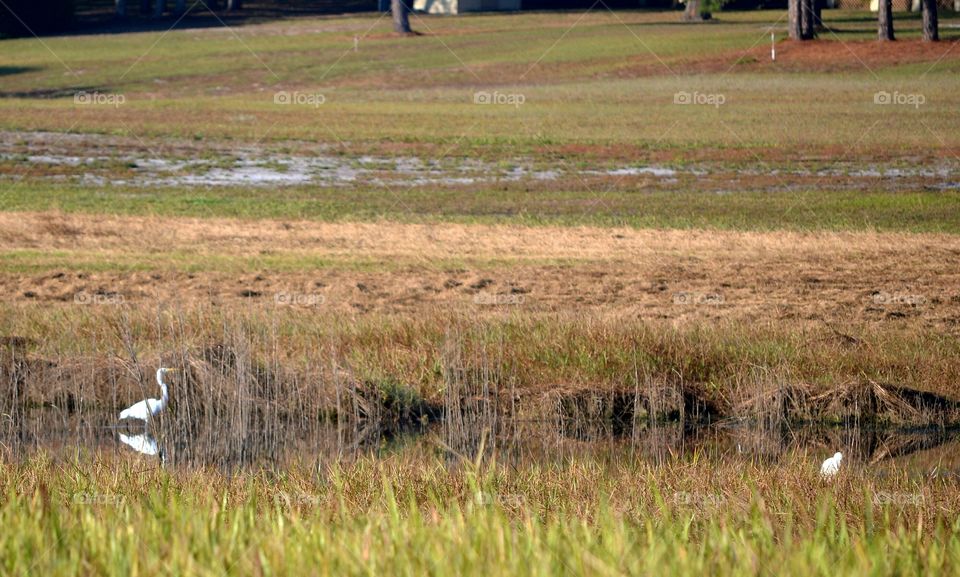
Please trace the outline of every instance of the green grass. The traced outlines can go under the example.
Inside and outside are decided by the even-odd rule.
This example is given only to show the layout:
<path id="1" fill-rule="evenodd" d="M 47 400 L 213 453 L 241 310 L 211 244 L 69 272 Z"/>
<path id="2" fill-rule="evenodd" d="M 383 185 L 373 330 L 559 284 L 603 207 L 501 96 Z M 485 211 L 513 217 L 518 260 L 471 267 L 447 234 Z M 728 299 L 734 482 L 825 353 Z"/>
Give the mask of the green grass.
<path id="1" fill-rule="evenodd" d="M 960 233 L 960 194 L 956 191 L 875 192 L 804 190 L 786 192 L 734 191 L 724 193 L 681 191 L 523 189 L 515 186 L 477 190 L 466 188 L 375 189 L 296 187 L 263 188 L 221 187 L 94 187 L 36 183 L 0 188 L 0 202 L 6 211 L 58 211 L 99 214 L 292 219 L 331 221 L 366 221 L 500 223 L 536 226 L 547 225 L 584 225 L 653 228 L 756 230 L 861 230 Z M 23 262 L 27 254 L 8 253 L 2 260 L 8 264 Z M 302 266 L 322 264 L 303 261 Z M 50 253 L 43 260 L 57 259 Z M 72 258 L 68 251 L 60 256 Z"/>
<path id="2" fill-rule="evenodd" d="M 838 34 L 823 33 L 821 42 L 833 47 L 842 73 L 825 74 L 815 65 L 792 62 L 789 52 L 775 64 L 758 57 L 756 66 L 738 64 L 745 51 L 758 46 L 766 51 L 766 26 L 782 20 L 782 11 L 723 13 L 716 24 L 679 26 L 677 12 L 610 12 L 599 10 L 590 13 L 495 15 L 423 19 L 420 38 L 396 38 L 387 33 L 389 22 L 371 16 L 313 19 L 239 27 L 233 32 L 215 29 L 62 38 L 9 40 L 0 44 L 6 65 L 26 68 L 25 72 L 5 76 L 0 105 L 0 128 L 125 134 L 144 138 L 152 136 L 275 142 L 302 140 L 326 142 L 356 153 L 387 143 L 428 144 L 463 155 L 504 152 L 518 154 L 548 146 L 586 145 L 688 150 L 705 147 L 747 149 L 762 157 L 815 150 L 869 157 L 896 142 L 898 150 L 930 154 L 957 145 L 958 59 L 947 44 L 919 62 L 864 65 L 843 43 L 873 38 L 875 25 L 868 15 L 826 11 Z M 879 90 L 923 93 L 928 100 L 921 110 L 873 105 L 873 94 Z M 520 108 L 473 105 L 476 90 L 523 93 L 527 101 Z M 673 105 L 677 91 L 725 94 L 727 102 L 721 108 Z M 323 93 L 327 102 L 319 107 L 273 104 L 277 90 Z M 77 106 L 72 95 L 81 89 L 125 95 L 122 106 Z M 917 21 L 913 18 L 900 22 L 904 39 L 916 37 Z M 705 73 L 693 64 L 706 59 L 715 63 Z M 352 51 L 354 36 L 364 36 L 359 51 Z M 936 136 L 917 125 L 922 119 Z M 943 27 L 946 40 L 955 33 Z M 944 13 L 943 25 L 954 20 Z"/>
<path id="3" fill-rule="evenodd" d="M 0 201 L 5 210 L 58 210 L 97 213 L 333 220 L 445 221 L 673 228 L 865 230 L 957 233 L 957 190 L 936 191 L 946 176 L 902 182 L 884 178 L 850 184 L 796 175 L 801 170 L 905 167 L 955 171 L 959 151 L 960 58 L 946 41 L 916 61 L 864 64 L 847 43 L 872 38 L 875 25 L 868 14 L 826 11 L 831 29 L 814 46 L 834 51 L 824 62 L 804 63 L 801 49 L 789 47 L 775 64 L 764 59 L 768 25 L 782 26 L 782 11 L 723 12 L 714 24 L 680 25 L 677 12 L 491 14 L 414 20 L 425 36 L 399 39 L 388 33 L 389 22 L 370 15 L 298 19 L 236 27 L 59 38 L 6 40 L 0 46 L 6 65 L 25 69 L 5 76 L 0 101 L 0 124 L 14 157 L 0 161 Z M 406 187 L 402 179 L 389 188 L 327 186 L 203 188 L 88 184 L 75 178 L 87 173 L 108 179 L 137 179 L 138 168 L 122 154 L 144 159 L 209 158 L 214 166 L 230 167 L 233 151 L 259 146 L 273 155 L 416 156 L 424 161 L 481 158 L 504 167 L 526 161 L 540 169 L 564 169 L 568 174 L 557 182 Z M 79 168 L 28 163 L 15 132 L 34 130 L 127 137 L 118 157 Z M 569 172 L 614 166 L 653 165 L 696 167 L 706 164 L 711 174 L 705 178 L 684 174 L 673 184 L 587 182 Z M 880 91 L 924 94 L 923 107 L 875 106 L 874 94 Z M 477 90 L 523 94 L 523 106 L 480 106 L 472 100 Z M 723 106 L 680 106 L 673 103 L 678 91 L 725 95 Z M 75 104 L 73 96 L 80 89 L 124 96 L 120 106 Z M 321 106 L 274 104 L 278 90 L 326 96 Z M 107 141 L 53 141 L 77 156 L 100 156 Z M 913 17 L 898 20 L 903 39 L 915 38 L 919 22 Z M 763 52 L 754 64 L 736 64 L 754 45 Z M 358 51 L 352 51 L 354 35 L 363 37 Z"/>
<path id="4" fill-rule="evenodd" d="M 769 469 L 704 461 L 655 467 L 637 461 L 601 464 L 575 460 L 552 466 L 525 465 L 515 468 L 465 465 L 450 469 L 437 456 L 398 456 L 384 463 L 363 458 L 354 464 L 321 466 L 321 473 L 256 471 L 230 479 L 215 471 L 169 473 L 122 461 L 51 462 L 45 457 L 0 466 L 0 522 L 0 566 L 6 575 L 151 575 L 155 574 L 234 575 L 689 575 L 954 575 L 960 562 L 960 527 L 946 505 L 956 499 L 956 486 L 944 480 L 911 481 L 899 473 L 879 480 L 868 471 L 848 471 L 834 484 L 815 479 L 816 459 L 798 454 Z"/>

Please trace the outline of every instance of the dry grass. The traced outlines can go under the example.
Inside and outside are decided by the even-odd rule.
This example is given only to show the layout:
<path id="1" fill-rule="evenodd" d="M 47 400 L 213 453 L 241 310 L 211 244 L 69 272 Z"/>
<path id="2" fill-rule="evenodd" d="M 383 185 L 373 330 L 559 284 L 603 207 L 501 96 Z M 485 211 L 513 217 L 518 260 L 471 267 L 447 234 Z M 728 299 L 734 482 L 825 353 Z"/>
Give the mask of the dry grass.
<path id="1" fill-rule="evenodd" d="M 71 248 L 81 251 L 113 252 L 184 251 L 191 247 L 222 254 L 243 254 L 270 251 L 303 251 L 323 257 L 355 256 L 361 254 L 383 259 L 436 260 L 456 258 L 489 260 L 498 256 L 506 260 L 543 260 L 554 259 L 618 260 L 695 255 L 703 260 L 716 260 L 726 255 L 746 260 L 768 255 L 779 260 L 793 254 L 809 260 L 818 254 L 844 259 L 871 259 L 889 255 L 903 261 L 909 253 L 915 254 L 914 260 L 943 260 L 946 256 L 960 253 L 960 242 L 955 235 L 878 233 L 863 232 L 807 233 L 786 231 L 762 232 L 615 229 L 591 227 L 540 227 L 448 224 L 352 223 L 204 218 L 152 217 L 76 214 L 50 212 L 0 212 L 0 248 L 58 249 Z"/>
<path id="2" fill-rule="evenodd" d="M 437 313 L 406 317 L 374 314 L 359 318 L 337 315 L 310 318 L 291 308 L 262 311 L 214 308 L 90 307 L 4 310 L 10 333 L 20 338 L 6 343 L 0 374 L 4 413 L 20 415 L 39 405 L 57 409 L 44 418 L 54 420 L 80 414 L 107 426 L 120 408 L 154 393 L 152 374 L 158 365 L 187 367 L 187 378 L 176 383 L 163 431 L 173 438 L 226 438 L 235 433 L 240 448 L 247 438 L 265 450 L 286 431 L 313 433 L 328 423 L 385 425 L 384 421 L 415 421 L 447 417 L 447 426 L 474 430 L 514 418 L 614 422 L 626 432 L 647 420 L 725 418 L 777 426 L 805 420 L 945 426 L 957 422 L 960 374 L 957 340 L 919 330 L 893 331 L 846 327 L 856 338 L 829 329 L 775 324 L 746 327 L 732 322 L 679 328 L 599 316 L 522 316 L 491 318 Z M 4 427 L 11 434 L 35 425 L 14 419 Z"/>
<path id="3" fill-rule="evenodd" d="M 24 306 L 101 303 L 213 303 L 270 308 L 291 303 L 306 315 L 385 313 L 417 314 L 437 310 L 486 316 L 578 312 L 690 324 L 704 321 L 785 322 L 834 327 L 867 323 L 896 330 L 928 329 L 954 335 L 960 326 L 960 271 L 953 264 L 960 254 L 959 237 L 939 234 L 692 231 L 445 224 L 323 223 L 302 221 L 169 218 L 45 213 L 0 213 L 0 249 L 7 251 L 6 271 L 0 270 L 2 300 Z"/>

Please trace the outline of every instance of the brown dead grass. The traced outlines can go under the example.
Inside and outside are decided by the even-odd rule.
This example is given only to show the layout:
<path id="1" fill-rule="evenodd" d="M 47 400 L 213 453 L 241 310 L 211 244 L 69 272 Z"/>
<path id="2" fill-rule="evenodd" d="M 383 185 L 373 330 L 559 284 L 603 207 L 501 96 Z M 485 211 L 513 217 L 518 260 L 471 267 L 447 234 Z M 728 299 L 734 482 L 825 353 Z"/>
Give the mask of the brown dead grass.
<path id="1" fill-rule="evenodd" d="M 960 327 L 960 237 L 930 234 L 683 231 L 444 224 L 336 223 L 71 215 L 56 213 L 0 213 L 0 250 L 58 251 L 77 260 L 68 268 L 51 267 L 33 272 L 0 272 L 0 288 L 5 302 L 73 302 L 77 293 L 121 295 L 125 301 L 198 301 L 274 305 L 277 293 L 322 294 L 325 309 L 338 311 L 404 313 L 445 309 L 477 310 L 483 313 L 579 311 L 679 322 L 728 319 L 750 322 L 792 319 L 820 323 L 868 322 L 932 328 L 956 334 Z M 256 264 L 262 256 L 287 256 L 291 265 L 274 269 Z M 210 255 L 211 270 L 187 270 L 183 263 L 206 264 Z M 137 262 L 139 270 L 125 271 L 120 263 Z M 225 257 L 237 267 L 217 266 Z M 321 269 L 310 264 L 318 259 L 325 263 Z"/>

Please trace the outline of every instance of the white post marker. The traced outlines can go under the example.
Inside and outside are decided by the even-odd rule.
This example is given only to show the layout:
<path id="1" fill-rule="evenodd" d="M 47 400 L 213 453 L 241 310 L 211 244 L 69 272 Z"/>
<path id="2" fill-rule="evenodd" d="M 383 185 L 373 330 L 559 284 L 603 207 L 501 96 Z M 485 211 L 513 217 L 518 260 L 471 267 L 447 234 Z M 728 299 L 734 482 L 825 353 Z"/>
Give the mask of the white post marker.
<path id="1" fill-rule="evenodd" d="M 359 36 L 354 35 L 354 51 L 357 52 L 359 47 Z"/>
<path id="2" fill-rule="evenodd" d="M 775 61 L 776 57 L 775 44 L 775 33 L 771 31 L 771 61 Z"/>

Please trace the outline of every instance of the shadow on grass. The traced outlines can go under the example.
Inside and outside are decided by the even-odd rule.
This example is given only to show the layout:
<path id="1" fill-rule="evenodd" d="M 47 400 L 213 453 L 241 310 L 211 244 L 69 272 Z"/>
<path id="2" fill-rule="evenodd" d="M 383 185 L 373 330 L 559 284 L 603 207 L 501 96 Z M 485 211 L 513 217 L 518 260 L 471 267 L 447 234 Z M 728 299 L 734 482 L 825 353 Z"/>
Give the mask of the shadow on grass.
<path id="1" fill-rule="evenodd" d="M 53 88 L 38 89 L 22 91 L 0 91 L 0 99 L 48 99 L 71 98 L 75 97 L 79 93 L 85 92 L 90 93 L 98 92 L 101 93 L 111 93 L 116 92 L 116 89 L 103 86 L 74 86 L 76 87 Z"/>
<path id="2" fill-rule="evenodd" d="M 0 76 L 8 76 L 13 75 L 40 70 L 40 67 L 18 66 L 0 66 Z"/>

